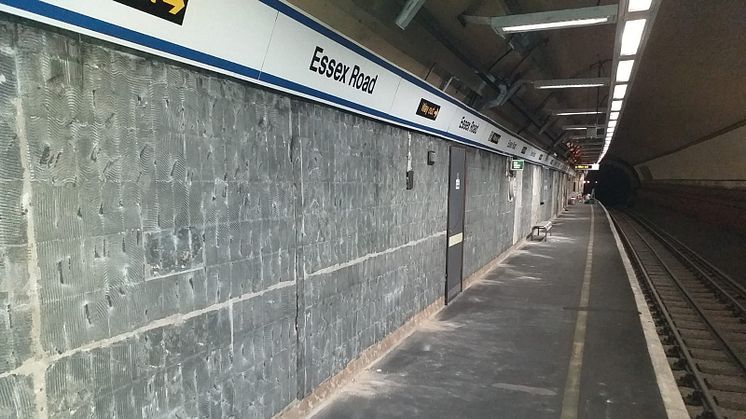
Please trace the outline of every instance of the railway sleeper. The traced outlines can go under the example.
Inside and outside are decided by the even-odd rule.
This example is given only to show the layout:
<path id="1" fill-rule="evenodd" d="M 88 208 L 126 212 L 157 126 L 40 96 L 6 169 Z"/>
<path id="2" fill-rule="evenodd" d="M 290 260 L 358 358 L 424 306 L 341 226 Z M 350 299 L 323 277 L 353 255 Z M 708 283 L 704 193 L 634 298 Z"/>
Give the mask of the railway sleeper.
<path id="1" fill-rule="evenodd" d="M 685 324 L 691 324 L 698 323 L 703 325 L 707 324 L 702 320 L 702 317 L 697 314 L 691 313 L 678 313 L 674 322 L 678 325 L 681 321 Z"/>
<path id="2" fill-rule="evenodd" d="M 701 349 L 720 350 L 721 346 L 718 342 L 712 339 L 702 339 L 690 338 L 685 340 L 686 345 L 691 349 Z"/>
<path id="3" fill-rule="evenodd" d="M 704 377 L 708 387 L 714 390 L 741 393 L 746 394 L 746 377 L 732 377 L 715 375 L 705 374 Z"/>
<path id="4" fill-rule="evenodd" d="M 743 377 L 743 370 L 738 366 L 729 361 L 698 360 L 697 359 L 696 363 L 699 370 L 703 373 L 733 377 Z"/>
<path id="5" fill-rule="evenodd" d="M 690 329 L 679 327 L 678 329 L 680 333 L 686 342 L 689 338 L 697 339 L 713 339 L 713 335 L 709 330 L 705 329 Z"/>
<path id="6" fill-rule="evenodd" d="M 746 412 L 742 411 L 738 411 L 730 409 L 721 408 L 719 411 L 720 411 L 721 415 L 728 419 L 746 419 Z"/>
<path id="7" fill-rule="evenodd" d="M 719 406 L 728 409 L 741 411 L 746 415 L 746 394 L 742 393 L 734 392 L 728 392 L 713 390 L 712 392 Z"/>
<path id="8" fill-rule="evenodd" d="M 690 352 L 693 358 L 705 360 L 722 361 L 728 361 L 729 359 L 728 355 L 723 351 L 719 350 L 701 349 L 691 349 Z"/>
<path id="9" fill-rule="evenodd" d="M 697 320 L 692 321 L 688 320 L 677 320 L 676 322 L 677 328 L 681 329 L 698 330 L 708 330 L 707 326 L 704 322 Z"/>
<path id="10" fill-rule="evenodd" d="M 735 313 L 733 309 L 729 305 L 722 302 L 716 301 L 703 301 L 701 302 L 697 302 L 701 309 L 708 312 L 714 312 L 714 315 L 722 317 L 733 317 Z"/>

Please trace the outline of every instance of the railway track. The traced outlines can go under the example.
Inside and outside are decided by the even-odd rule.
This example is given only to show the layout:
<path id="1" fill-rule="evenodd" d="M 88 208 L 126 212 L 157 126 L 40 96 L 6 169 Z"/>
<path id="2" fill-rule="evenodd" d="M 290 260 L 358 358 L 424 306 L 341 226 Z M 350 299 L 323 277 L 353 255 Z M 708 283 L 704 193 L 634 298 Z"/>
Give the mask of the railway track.
<path id="1" fill-rule="evenodd" d="M 689 248 L 642 217 L 627 212 L 611 211 L 612 217 L 622 237 L 646 295 L 659 334 L 691 418 L 713 418 L 746 419 L 746 288 L 713 266 Z"/>

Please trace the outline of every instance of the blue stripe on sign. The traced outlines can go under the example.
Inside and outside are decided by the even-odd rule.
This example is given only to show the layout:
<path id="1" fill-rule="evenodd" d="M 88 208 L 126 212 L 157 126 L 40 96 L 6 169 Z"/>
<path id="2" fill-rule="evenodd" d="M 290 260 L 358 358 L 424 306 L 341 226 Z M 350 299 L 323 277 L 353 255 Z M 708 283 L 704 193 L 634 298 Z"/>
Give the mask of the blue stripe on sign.
<path id="1" fill-rule="evenodd" d="M 467 112 L 489 121 L 498 126 L 498 124 L 486 117 L 469 108 L 462 103 L 422 80 L 399 68 L 336 32 L 319 23 L 301 12 L 279 0 L 259 0 L 263 3 L 275 9 L 302 24 L 316 31 L 322 35 L 333 40 L 356 53 L 399 76 L 432 94 L 441 98 L 457 106 Z M 500 127 L 502 129 L 509 132 L 507 129 Z"/>
<path id="2" fill-rule="evenodd" d="M 490 118 L 469 107 L 426 82 L 392 64 L 336 32 L 330 29 L 280 0 L 259 0 L 261 2 L 300 23 L 335 41 L 345 47 L 373 62 L 434 95 L 451 103 L 470 114 L 481 118 L 506 132 L 527 143 L 521 136 L 502 126 Z M 389 120 L 399 120 L 408 125 L 421 127 L 432 132 L 440 132 L 440 136 L 445 136 L 489 151 L 503 153 L 497 150 L 461 137 L 457 136 L 394 117 L 388 116 Z M 514 157 L 519 155 L 506 154 Z M 540 149 L 545 153 L 549 152 Z"/>
<path id="3" fill-rule="evenodd" d="M 391 121 L 403 125 L 444 137 L 488 151 L 497 152 L 497 150 L 492 149 L 484 145 L 442 130 L 436 129 L 394 116 L 339 97 L 289 80 L 266 73 L 262 73 L 259 79 L 265 82 L 323 100 L 339 104 L 348 108 L 370 115 Z"/>
<path id="4" fill-rule="evenodd" d="M 211 55 L 148 35 L 84 15 L 37 0 L 0 0 L 0 2 L 12 7 L 87 29 L 153 49 L 161 51 L 190 60 L 202 63 L 248 77 L 257 79 L 260 72 L 253 68 L 245 66 Z"/>
<path id="5" fill-rule="evenodd" d="M 279 77 L 208 54 L 148 35 L 36 0 L 0 0 L 0 3 L 22 10 L 123 40 L 152 49 L 161 51 L 193 61 L 202 63 L 253 79 L 267 82 L 271 84 L 344 106 L 374 116 L 476 147 L 493 152 L 498 151 L 484 145 L 456 135 L 394 116 L 359 104 Z M 327 36 L 395 73 L 471 112 L 453 99 L 364 49 L 281 2 L 274 0 L 262 0 L 263 2 Z"/>

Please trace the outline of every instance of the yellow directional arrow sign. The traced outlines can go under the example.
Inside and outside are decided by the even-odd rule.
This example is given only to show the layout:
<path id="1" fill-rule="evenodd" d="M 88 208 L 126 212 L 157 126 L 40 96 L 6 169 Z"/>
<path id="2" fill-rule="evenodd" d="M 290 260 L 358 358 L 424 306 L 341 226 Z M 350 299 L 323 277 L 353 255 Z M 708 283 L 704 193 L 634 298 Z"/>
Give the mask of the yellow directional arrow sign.
<path id="1" fill-rule="evenodd" d="M 138 10 L 182 26 L 188 8 L 189 0 L 112 0 Z"/>
<path id="2" fill-rule="evenodd" d="M 185 7 L 185 1 L 183 0 L 161 0 L 165 3 L 172 6 L 172 8 L 169 12 L 170 14 L 175 15 L 182 11 Z"/>

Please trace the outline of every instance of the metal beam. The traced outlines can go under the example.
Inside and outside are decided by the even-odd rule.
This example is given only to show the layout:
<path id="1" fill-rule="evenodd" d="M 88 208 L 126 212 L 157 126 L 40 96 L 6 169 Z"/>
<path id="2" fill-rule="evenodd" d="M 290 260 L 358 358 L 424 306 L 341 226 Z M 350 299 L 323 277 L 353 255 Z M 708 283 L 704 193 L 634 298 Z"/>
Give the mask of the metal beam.
<path id="1" fill-rule="evenodd" d="M 608 86 L 610 82 L 609 78 L 573 78 L 569 79 L 536 80 L 535 80 L 530 83 L 537 89 L 552 89 L 575 88 L 587 88 Z"/>
<path id="2" fill-rule="evenodd" d="M 490 16 L 474 16 L 464 15 L 460 16 L 460 20 L 465 23 L 473 24 L 490 25 L 494 31 L 503 36 L 509 33 L 527 32 L 536 31 L 611 24 L 616 23 L 619 6 L 616 4 L 611 5 L 577 8 L 525 14 L 488 17 Z"/>
<path id="3" fill-rule="evenodd" d="M 408 0 L 397 17 L 395 21 L 396 25 L 403 30 L 407 27 L 415 16 L 419 11 L 424 4 L 426 0 Z"/>

